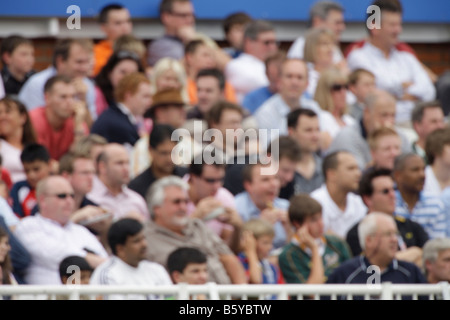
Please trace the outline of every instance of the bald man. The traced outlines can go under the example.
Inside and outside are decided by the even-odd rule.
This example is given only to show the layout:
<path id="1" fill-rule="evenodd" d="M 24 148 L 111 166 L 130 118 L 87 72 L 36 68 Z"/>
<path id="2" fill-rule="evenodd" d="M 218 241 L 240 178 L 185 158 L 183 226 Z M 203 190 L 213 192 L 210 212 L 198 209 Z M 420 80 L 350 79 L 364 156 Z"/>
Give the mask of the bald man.
<path id="1" fill-rule="evenodd" d="M 130 180 L 130 173 L 129 156 L 127 150 L 123 145 L 116 143 L 108 143 L 104 148 L 97 158 L 96 167 L 97 171 L 97 175 L 94 179 L 94 184 L 92 190 L 87 194 L 87 198 L 112 213 L 115 220 L 125 217 L 133 217 L 143 222 L 149 219 L 149 214 L 147 206 L 144 199 L 141 195 L 127 187 Z"/>
<path id="2" fill-rule="evenodd" d="M 108 255 L 105 249 L 95 236 L 85 227 L 71 222 L 70 217 L 74 210 L 74 191 L 68 180 L 58 175 L 54 175 L 40 181 L 37 186 L 36 195 L 40 210 L 38 214 L 22 219 L 17 226 L 15 234 L 30 254 L 32 258 L 32 262 L 25 272 L 25 280 L 27 284 L 39 284 L 43 285 L 56 284 L 61 284 L 59 273 L 59 264 L 65 257 L 73 255 L 84 257 L 93 268 L 104 262 Z"/>
<path id="3" fill-rule="evenodd" d="M 389 93 L 382 90 L 377 90 L 367 96 L 366 103 L 366 107 L 363 112 L 363 116 L 361 121 L 352 126 L 344 127 L 333 140 L 327 152 L 330 153 L 340 150 L 345 150 L 351 153 L 356 157 L 359 167 L 364 171 L 372 159 L 368 141 L 368 137 L 377 129 L 384 126 L 395 128 L 396 106 L 396 99 Z M 401 146 L 402 152 L 409 152 L 411 149 L 411 145 L 407 137 L 400 131 L 396 130 L 401 139 Z"/>

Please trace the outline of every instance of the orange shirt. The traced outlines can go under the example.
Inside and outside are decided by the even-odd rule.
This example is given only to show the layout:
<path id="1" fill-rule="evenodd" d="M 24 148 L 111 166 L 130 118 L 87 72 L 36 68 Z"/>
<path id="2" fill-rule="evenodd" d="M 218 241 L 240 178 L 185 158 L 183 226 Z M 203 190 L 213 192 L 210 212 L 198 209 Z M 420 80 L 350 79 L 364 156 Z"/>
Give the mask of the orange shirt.
<path id="1" fill-rule="evenodd" d="M 189 98 L 190 104 L 194 106 L 195 105 L 196 105 L 198 101 L 196 84 L 195 80 L 189 79 L 188 79 L 187 83 L 187 87 Z M 231 84 L 227 82 L 225 82 L 225 90 L 224 88 L 225 95 L 225 99 L 230 102 L 235 103 L 237 103 L 237 99 L 236 96 L 235 91 Z"/>
<path id="2" fill-rule="evenodd" d="M 94 46 L 94 53 L 95 61 L 93 73 L 93 77 L 97 75 L 101 69 L 106 63 L 113 52 L 113 46 L 111 41 L 107 40 L 103 40 L 98 43 Z"/>

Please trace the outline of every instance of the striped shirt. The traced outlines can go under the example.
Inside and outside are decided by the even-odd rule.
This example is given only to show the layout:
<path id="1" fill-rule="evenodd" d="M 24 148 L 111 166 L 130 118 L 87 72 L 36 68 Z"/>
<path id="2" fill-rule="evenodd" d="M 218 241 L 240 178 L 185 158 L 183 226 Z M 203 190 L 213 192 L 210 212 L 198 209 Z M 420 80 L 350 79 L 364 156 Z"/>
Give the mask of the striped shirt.
<path id="1" fill-rule="evenodd" d="M 399 190 L 396 190 L 396 204 L 395 215 L 401 216 L 412 220 L 420 224 L 428 234 L 431 239 L 446 236 L 446 216 L 444 206 L 444 204 L 440 198 L 434 195 L 421 192 L 419 198 L 412 211 L 410 211 L 407 204 L 402 197 Z"/>

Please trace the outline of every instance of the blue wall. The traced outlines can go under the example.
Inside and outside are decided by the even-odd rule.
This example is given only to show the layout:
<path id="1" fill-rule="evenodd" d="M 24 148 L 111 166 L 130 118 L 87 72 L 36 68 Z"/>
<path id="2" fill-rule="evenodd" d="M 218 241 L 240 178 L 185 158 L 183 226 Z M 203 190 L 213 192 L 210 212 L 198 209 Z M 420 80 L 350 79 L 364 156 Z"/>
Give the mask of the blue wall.
<path id="1" fill-rule="evenodd" d="M 235 11 L 244 11 L 256 18 L 276 20 L 307 21 L 309 8 L 317 0 L 192 0 L 198 19 L 209 19 L 218 20 Z M 0 7 L 0 16 L 31 17 L 66 17 L 70 15 L 65 12 L 68 6 L 75 4 L 81 8 L 81 17 L 92 17 L 96 15 L 101 7 L 112 1 L 120 2 L 120 0 L 15 0 L 2 0 Z M 450 0 L 403 0 L 404 12 L 404 22 L 450 23 Z M 128 8 L 134 18 L 157 18 L 159 0 L 121 0 Z M 345 18 L 347 22 L 361 22 L 365 20 L 366 10 L 373 0 L 338 0 L 345 8 Z"/>

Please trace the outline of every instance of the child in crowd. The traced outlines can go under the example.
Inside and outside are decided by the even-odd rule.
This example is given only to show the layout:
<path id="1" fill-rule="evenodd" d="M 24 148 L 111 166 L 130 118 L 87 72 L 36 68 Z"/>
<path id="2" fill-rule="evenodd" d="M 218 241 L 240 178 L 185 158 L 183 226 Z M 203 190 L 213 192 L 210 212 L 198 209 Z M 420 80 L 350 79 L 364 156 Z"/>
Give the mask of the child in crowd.
<path id="1" fill-rule="evenodd" d="M 35 60 L 34 53 L 34 47 L 32 41 L 24 37 L 17 35 L 12 35 L 2 40 L 0 51 L 1 59 L 3 66 L 1 73 L 5 91 L 5 94 L 17 95 L 23 85 L 35 72 L 33 68 Z"/>
<path id="2" fill-rule="evenodd" d="M 51 163 L 50 155 L 46 147 L 40 144 L 33 143 L 26 145 L 21 154 L 21 161 L 24 167 L 26 176 L 26 180 L 20 181 L 14 184 L 11 190 L 10 195 L 13 210 L 16 215 L 21 218 L 31 215 L 34 207 L 37 205 L 35 190 L 38 182 L 50 175 Z"/>
<path id="3" fill-rule="evenodd" d="M 60 278 L 63 285 L 73 285 L 71 284 L 80 285 L 89 285 L 90 279 L 92 274 L 94 270 L 89 264 L 85 258 L 80 256 L 69 256 L 60 261 L 59 268 Z M 66 295 L 59 295 L 55 298 L 58 300 L 66 300 L 70 297 Z M 80 298 L 82 300 L 92 300 L 88 295 L 81 295 Z"/>
<path id="4" fill-rule="evenodd" d="M 375 77 L 373 73 L 367 70 L 363 69 L 356 69 L 350 73 L 349 78 L 349 89 L 356 99 L 355 103 L 350 106 L 350 115 L 357 120 L 361 120 L 363 112 L 366 99 L 369 93 L 376 89 L 375 81 Z"/>

